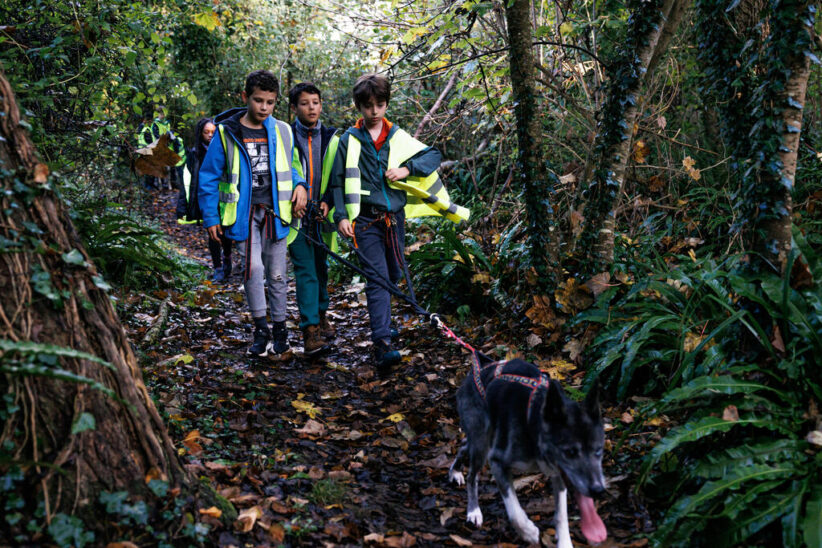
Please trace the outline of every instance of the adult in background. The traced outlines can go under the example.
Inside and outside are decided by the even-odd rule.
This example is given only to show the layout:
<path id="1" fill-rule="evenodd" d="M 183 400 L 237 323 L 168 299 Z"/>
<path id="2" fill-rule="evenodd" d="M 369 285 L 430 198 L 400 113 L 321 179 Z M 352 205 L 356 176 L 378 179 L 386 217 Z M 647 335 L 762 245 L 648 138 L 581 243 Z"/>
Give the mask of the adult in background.
<path id="1" fill-rule="evenodd" d="M 186 161 L 176 207 L 177 223 L 182 224 L 201 224 L 203 218 L 198 201 L 199 181 L 199 169 L 216 130 L 213 120 L 209 118 L 201 118 L 195 126 L 195 145 L 187 151 Z M 223 234 L 219 234 L 219 241 L 210 238 L 206 231 L 206 238 L 214 269 L 212 280 L 217 283 L 227 282 L 232 270 L 232 262 L 231 258 L 232 242 Z"/>

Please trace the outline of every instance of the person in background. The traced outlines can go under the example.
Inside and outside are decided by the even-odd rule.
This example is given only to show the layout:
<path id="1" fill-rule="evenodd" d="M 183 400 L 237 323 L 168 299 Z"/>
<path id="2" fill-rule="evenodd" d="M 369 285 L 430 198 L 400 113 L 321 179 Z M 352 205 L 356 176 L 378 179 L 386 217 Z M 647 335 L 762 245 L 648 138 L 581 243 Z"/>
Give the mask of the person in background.
<path id="1" fill-rule="evenodd" d="M 186 162 L 179 191 L 176 209 L 177 220 L 178 224 L 201 224 L 203 218 L 198 201 L 199 187 L 199 170 L 208 148 L 216 130 L 216 126 L 211 118 L 201 118 L 195 126 L 195 142 L 193 147 L 189 149 L 186 155 Z M 232 243 L 223 233 L 218 240 L 211 239 L 206 232 L 207 245 L 211 256 L 213 268 L 212 282 L 219 283 L 228 281 L 232 271 L 232 261 L 231 257 Z"/>

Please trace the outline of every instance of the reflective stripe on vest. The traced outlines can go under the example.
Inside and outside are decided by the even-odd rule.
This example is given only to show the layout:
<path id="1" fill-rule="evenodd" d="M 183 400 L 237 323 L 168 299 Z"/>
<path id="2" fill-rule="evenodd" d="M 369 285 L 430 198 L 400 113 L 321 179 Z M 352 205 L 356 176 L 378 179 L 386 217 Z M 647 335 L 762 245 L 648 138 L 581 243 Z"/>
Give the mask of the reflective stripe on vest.
<path id="1" fill-rule="evenodd" d="M 223 176 L 218 184 L 219 200 L 218 208 L 221 226 L 231 226 L 236 222 L 237 216 L 237 203 L 239 200 L 239 191 L 238 187 L 239 181 L 240 165 L 239 148 L 233 140 L 225 134 L 224 126 L 220 124 L 218 129 L 226 161 L 226 168 Z"/>
<path id="2" fill-rule="evenodd" d="M 361 142 L 352 136 L 349 136 L 345 167 L 344 191 L 344 201 L 349 220 L 353 221 L 359 216 L 361 197 L 361 174 L 358 165 L 361 152 Z"/>
<path id="3" fill-rule="evenodd" d="M 226 135 L 224 126 L 220 124 L 218 128 L 226 162 L 225 175 L 218 185 L 219 199 L 219 213 L 222 226 L 231 226 L 237 221 L 237 204 L 239 200 L 239 189 L 240 157 L 239 148 L 230 136 Z M 277 200 L 279 208 L 279 215 L 284 225 L 291 222 L 291 200 L 293 188 L 291 166 L 286 151 L 291 150 L 293 141 L 290 127 L 284 122 L 276 121 L 275 133 L 276 138 L 275 164 L 277 187 Z"/>
<path id="4" fill-rule="evenodd" d="M 447 192 L 436 171 L 426 177 L 410 176 L 404 180 L 387 183 L 390 187 L 405 191 L 407 195 L 407 203 L 404 209 L 406 218 L 436 215 L 442 216 L 455 223 L 469 220 L 470 213 L 468 209 L 452 203 Z M 344 199 L 349 219 L 353 220 L 358 216 L 360 207 L 361 187 L 360 171 L 358 165 L 362 144 L 350 134 L 346 159 Z M 428 147 L 414 138 L 402 129 L 398 129 L 389 140 L 389 148 L 388 169 L 397 168 L 418 153 Z"/>
<path id="5" fill-rule="evenodd" d="M 279 216 L 284 225 L 290 224 L 292 218 L 291 205 L 291 201 L 293 189 L 292 169 L 293 149 L 293 137 L 290 125 L 284 122 L 276 120 L 276 150 L 275 163 L 277 187 L 277 198 L 279 209 Z"/>

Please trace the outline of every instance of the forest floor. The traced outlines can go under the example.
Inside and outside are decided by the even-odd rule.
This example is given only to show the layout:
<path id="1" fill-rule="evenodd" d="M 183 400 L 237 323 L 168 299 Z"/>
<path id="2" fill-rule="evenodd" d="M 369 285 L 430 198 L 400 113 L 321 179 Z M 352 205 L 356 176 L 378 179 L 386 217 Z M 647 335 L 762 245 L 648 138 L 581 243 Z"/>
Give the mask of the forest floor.
<path id="1" fill-rule="evenodd" d="M 224 546 L 413 546 L 514 546 L 522 544 L 506 518 L 501 499 L 487 469 L 481 474 L 480 501 L 485 520 L 479 530 L 465 521 L 466 490 L 447 481 L 447 470 L 462 440 L 455 404 L 455 392 L 469 368 L 468 355 L 401 306 L 396 317 L 403 360 L 388 377 L 379 377 L 372 366 L 367 314 L 362 281 L 331 287 L 330 317 L 338 330 L 333 350 L 319 359 L 306 359 L 302 353 L 293 277 L 289 282 L 288 327 L 293 357 L 280 363 L 244 355 L 251 338 L 251 323 L 236 267 L 229 284 L 215 286 L 206 281 L 186 292 L 158 290 L 149 295 L 123 293 L 119 309 L 139 355 L 146 382 L 168 426 L 170 435 L 189 471 L 233 504 L 240 516 L 234 516 L 228 505 L 215 509 L 196 500 L 201 519 L 211 525 L 208 544 Z M 635 464 L 655 432 L 627 433 L 626 406 L 604 407 L 608 442 L 604 465 L 610 488 L 597 506 L 610 534 L 605 546 L 644 546 L 653 523 L 642 499 L 633 492 Z M 172 192 L 154 193 L 144 211 L 160 222 L 179 252 L 209 265 L 202 227 L 175 224 Z M 518 479 L 520 503 L 542 532 L 544 544 L 553 546 L 553 502 L 544 477 L 535 475 Z M 495 333 L 493 317 L 480 327 L 460 333 L 487 351 L 503 345 L 516 349 L 518 341 L 510 330 Z M 171 308 L 163 333 L 150 348 L 141 341 L 165 299 Z M 574 502 L 570 504 L 571 531 L 574 542 L 585 546 Z M 580 386 L 582 373 L 571 371 L 565 375 L 565 385 Z"/>

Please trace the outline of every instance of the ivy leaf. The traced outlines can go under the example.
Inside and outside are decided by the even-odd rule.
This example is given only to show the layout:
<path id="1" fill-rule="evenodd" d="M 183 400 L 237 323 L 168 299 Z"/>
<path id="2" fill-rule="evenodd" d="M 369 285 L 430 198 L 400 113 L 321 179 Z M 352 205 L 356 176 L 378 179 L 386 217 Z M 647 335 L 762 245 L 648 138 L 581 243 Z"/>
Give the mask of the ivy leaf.
<path id="1" fill-rule="evenodd" d="M 74 248 L 70 252 L 62 254 L 63 260 L 68 264 L 79 266 L 85 266 L 85 259 L 82 254 L 78 249 Z"/>
<path id="2" fill-rule="evenodd" d="M 92 431 L 96 429 L 96 422 L 95 417 L 91 414 L 87 412 L 83 412 L 77 419 L 72 426 L 71 431 L 72 434 L 77 434 L 81 432 L 88 431 Z"/>

